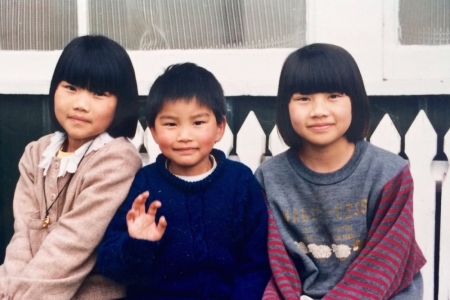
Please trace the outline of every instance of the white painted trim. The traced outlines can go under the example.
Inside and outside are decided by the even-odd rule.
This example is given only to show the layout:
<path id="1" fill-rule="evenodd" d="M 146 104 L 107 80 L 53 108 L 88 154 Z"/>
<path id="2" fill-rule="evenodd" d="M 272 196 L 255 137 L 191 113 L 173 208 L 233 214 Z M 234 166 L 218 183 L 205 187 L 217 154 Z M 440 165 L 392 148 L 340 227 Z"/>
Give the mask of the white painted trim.
<path id="1" fill-rule="evenodd" d="M 383 0 L 383 78 L 386 80 L 397 80 L 401 81 L 410 80 L 414 81 L 419 80 L 431 80 L 448 84 L 450 80 L 450 45 L 435 45 L 431 46 L 421 45 L 401 45 L 399 41 L 399 23 L 398 19 L 399 11 L 399 0 Z M 439 94 L 434 91 L 430 94 Z M 431 90 L 431 87 L 427 89 Z"/>
<path id="2" fill-rule="evenodd" d="M 85 35 L 89 33 L 89 28 L 88 7 L 88 0 L 77 0 L 77 6 L 78 26 L 78 35 L 81 36 Z"/>
<path id="3" fill-rule="evenodd" d="M 261 50 L 251 49 L 249 50 L 177 50 L 145 51 L 130 51 L 129 53 L 135 68 L 140 95 L 147 95 L 150 87 L 153 82 L 164 70 L 170 64 L 188 61 L 194 62 L 212 71 L 221 83 L 227 96 L 247 95 L 262 96 L 275 96 L 277 92 L 279 76 L 283 62 L 289 53 L 296 49 L 265 49 Z M 62 51 L 0 51 L 0 64 L 2 68 L 0 75 L 0 94 L 47 94 L 53 70 Z M 433 94 L 450 94 L 450 79 L 413 79 L 409 80 L 373 80 L 364 82 L 369 95 L 410 95 Z"/>
<path id="4" fill-rule="evenodd" d="M 357 0 L 345 0 L 320 2 L 312 0 L 306 0 L 307 10 L 307 31 L 306 38 L 308 43 L 321 42 L 335 43 L 350 51 L 360 67 L 368 94 L 373 95 L 411 95 L 450 94 L 450 46 L 403 46 L 398 44 L 398 0 L 372 0 L 362 3 Z M 140 95 L 147 95 L 151 85 L 158 75 L 170 64 L 188 61 L 194 62 L 213 72 L 221 83 L 227 96 L 247 95 L 260 96 L 276 96 L 279 77 L 282 65 L 288 54 L 296 49 L 284 49 L 161 50 L 157 51 L 128 51 L 135 67 Z M 61 51 L 0 51 L 0 94 L 47 94 L 52 74 Z M 77 0 L 79 34 L 88 33 L 88 0 Z"/>
<path id="5" fill-rule="evenodd" d="M 306 30 L 306 43 L 309 44 L 313 43 L 316 39 L 315 29 L 316 27 L 316 11 L 317 1 L 311 0 L 306 0 Z"/>

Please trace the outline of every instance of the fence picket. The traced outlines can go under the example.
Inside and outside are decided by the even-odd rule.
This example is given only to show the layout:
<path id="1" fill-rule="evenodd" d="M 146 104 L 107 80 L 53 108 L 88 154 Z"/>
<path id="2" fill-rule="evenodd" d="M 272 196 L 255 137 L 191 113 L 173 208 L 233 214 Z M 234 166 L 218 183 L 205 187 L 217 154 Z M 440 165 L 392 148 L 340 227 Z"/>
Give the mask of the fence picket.
<path id="1" fill-rule="evenodd" d="M 236 146 L 237 150 L 237 154 L 241 162 L 245 164 L 254 172 L 260 164 L 262 156 L 265 151 L 265 134 L 260 125 L 258 121 L 254 112 L 250 110 L 250 112 L 237 135 L 237 144 Z"/>
<path id="2" fill-rule="evenodd" d="M 388 114 L 385 114 L 377 127 L 370 138 L 370 142 L 375 145 L 379 147 L 394 153 L 397 154 L 401 151 L 401 137 L 396 128 L 394 124 Z"/>
<path id="3" fill-rule="evenodd" d="M 136 130 L 135 135 L 131 141 L 132 144 L 139 150 L 141 147 L 143 143 L 144 137 L 144 130 L 142 126 L 139 121 L 138 121 Z"/>
<path id="4" fill-rule="evenodd" d="M 450 231 L 447 229 L 450 228 L 450 175 L 445 177 L 442 184 L 441 205 L 440 241 L 439 258 L 439 289 L 438 300 L 450 300 L 450 288 L 449 284 L 450 280 Z M 450 129 L 446 135 L 444 141 L 444 151 L 449 158 L 450 156 Z M 446 174 L 449 174 L 450 170 L 447 170 Z"/>
<path id="5" fill-rule="evenodd" d="M 275 124 L 274 128 L 270 134 L 269 139 L 269 148 L 273 156 L 274 156 L 283 152 L 289 148 L 284 142 L 278 132 L 277 126 Z"/>
<path id="6" fill-rule="evenodd" d="M 415 185 L 414 194 L 414 214 L 416 238 L 427 260 L 427 264 L 423 267 L 422 272 L 424 280 L 424 299 L 434 299 L 434 267 L 435 245 L 435 210 L 436 204 L 435 200 L 436 188 L 436 184 L 431 174 L 431 163 L 436 153 L 437 147 L 437 136 L 433 128 L 424 111 L 422 109 L 416 117 L 405 137 L 405 152 L 409 159 L 411 170 Z"/>
<path id="7" fill-rule="evenodd" d="M 161 152 L 158 145 L 157 145 L 152 136 L 149 128 L 147 127 L 144 133 L 144 145 L 147 151 L 148 157 L 146 162 L 142 162 L 144 163 L 144 165 L 155 162 L 156 158 Z"/>

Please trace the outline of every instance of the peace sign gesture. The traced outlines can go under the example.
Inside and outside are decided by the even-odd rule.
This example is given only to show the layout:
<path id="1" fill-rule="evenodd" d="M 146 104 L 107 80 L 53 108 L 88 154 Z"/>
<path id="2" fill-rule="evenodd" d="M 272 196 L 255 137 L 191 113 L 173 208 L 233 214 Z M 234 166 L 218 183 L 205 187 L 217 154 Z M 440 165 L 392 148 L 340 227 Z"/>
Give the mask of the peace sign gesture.
<path id="1" fill-rule="evenodd" d="M 159 241 L 162 237 L 167 226 L 167 222 L 164 216 L 161 216 L 157 225 L 155 219 L 157 210 L 162 205 L 160 201 L 156 200 L 151 203 L 147 212 L 145 210 L 145 203 L 150 193 L 146 191 L 136 197 L 131 207 L 126 216 L 128 231 L 129 235 L 134 238 L 152 241 Z"/>

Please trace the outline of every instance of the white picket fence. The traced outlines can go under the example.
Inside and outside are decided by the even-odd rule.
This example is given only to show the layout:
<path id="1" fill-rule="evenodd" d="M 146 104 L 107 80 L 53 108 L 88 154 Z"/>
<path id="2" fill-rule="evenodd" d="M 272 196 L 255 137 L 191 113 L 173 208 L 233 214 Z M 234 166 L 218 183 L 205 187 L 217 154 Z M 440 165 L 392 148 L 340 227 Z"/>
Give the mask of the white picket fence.
<path id="1" fill-rule="evenodd" d="M 433 128 L 424 111 L 420 111 L 405 136 L 405 152 L 408 158 L 415 186 L 414 197 L 414 211 L 416 238 L 428 262 L 422 270 L 424 281 L 424 300 L 433 300 L 435 284 L 439 283 L 439 300 L 450 300 L 450 229 L 450 179 L 445 180 L 449 165 L 447 161 L 433 161 L 437 150 L 437 135 Z M 236 142 L 236 150 L 237 156 L 230 156 L 231 159 L 239 160 L 255 171 L 262 161 L 269 158 L 263 156 L 266 148 L 266 137 L 254 113 L 250 112 L 237 135 Z M 370 138 L 370 142 L 394 153 L 399 153 L 401 146 L 401 138 L 390 117 L 386 114 Z M 148 153 L 142 153 L 143 163 L 147 164 L 153 162 L 160 151 L 146 128 L 145 132 L 139 124 L 138 132 L 133 142 L 138 148 L 143 144 Z M 435 250 L 436 202 L 436 186 L 442 187 L 441 206 L 440 241 L 439 248 Z M 279 154 L 287 148 L 281 140 L 275 127 L 269 137 L 269 148 L 273 155 Z M 228 125 L 224 137 L 215 147 L 228 154 L 233 148 L 233 135 Z M 450 130 L 444 138 L 444 152 L 450 158 Z M 435 258 L 439 260 L 439 278 L 435 283 L 434 276 Z"/>

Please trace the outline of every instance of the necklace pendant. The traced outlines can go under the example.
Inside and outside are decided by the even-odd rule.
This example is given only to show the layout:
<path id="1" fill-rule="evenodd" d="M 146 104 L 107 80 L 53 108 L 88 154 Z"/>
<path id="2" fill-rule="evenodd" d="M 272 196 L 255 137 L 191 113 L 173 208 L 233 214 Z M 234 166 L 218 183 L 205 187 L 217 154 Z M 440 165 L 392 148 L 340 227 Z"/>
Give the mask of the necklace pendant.
<path id="1" fill-rule="evenodd" d="M 47 214 L 47 217 L 46 215 L 43 221 L 42 227 L 45 228 L 47 228 L 50 223 L 50 218 Z"/>

